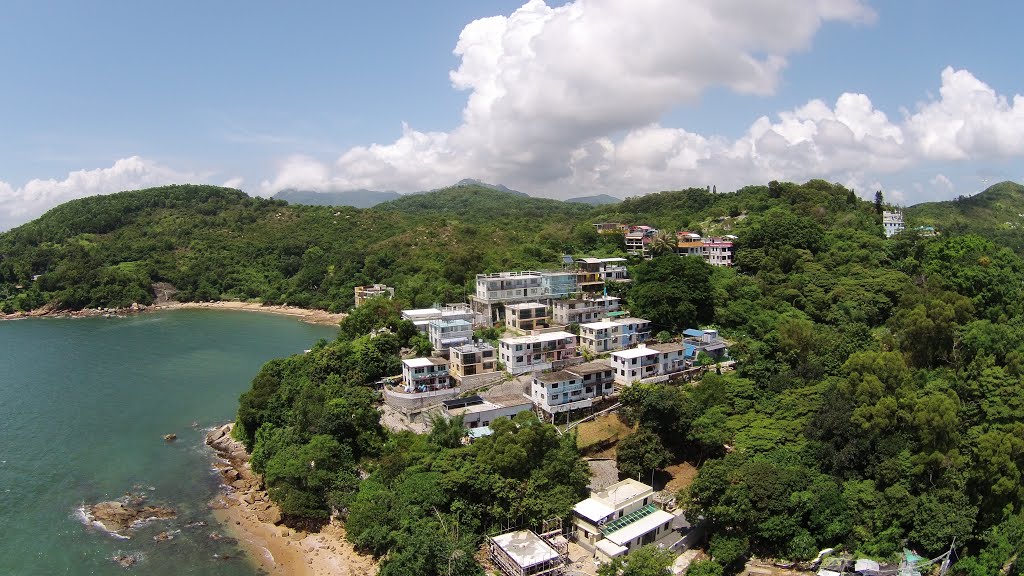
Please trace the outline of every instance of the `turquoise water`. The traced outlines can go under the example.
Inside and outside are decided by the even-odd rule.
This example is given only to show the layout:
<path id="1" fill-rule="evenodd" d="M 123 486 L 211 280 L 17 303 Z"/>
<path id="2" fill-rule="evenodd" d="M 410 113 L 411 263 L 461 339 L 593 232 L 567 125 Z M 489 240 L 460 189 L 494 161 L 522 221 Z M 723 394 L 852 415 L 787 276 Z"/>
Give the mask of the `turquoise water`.
<path id="1" fill-rule="evenodd" d="M 231 576 L 257 573 L 234 542 L 210 540 L 210 532 L 223 532 L 206 508 L 219 491 L 217 479 L 211 470 L 212 454 L 202 444 L 204 429 L 233 419 L 238 398 L 265 361 L 309 349 L 318 338 L 335 338 L 337 329 L 270 315 L 228 311 L 181 310 L 123 318 L 43 319 L 0 322 L 0 575 L 210 574 Z M 83 523 L 76 511 L 82 504 L 116 499 L 129 491 L 145 491 L 149 504 L 169 505 L 179 511 L 176 519 L 152 522 L 134 531 L 131 539 L 118 539 Z M 116 553 L 141 554 L 142 562 L 127 570 L 111 562 Z M 156 543 L 151 537 L 164 530 L 175 531 L 173 540 Z M 163 434 L 177 433 L 178 441 L 165 444 Z M 208 526 L 186 527 L 192 521 L 207 521 Z"/>

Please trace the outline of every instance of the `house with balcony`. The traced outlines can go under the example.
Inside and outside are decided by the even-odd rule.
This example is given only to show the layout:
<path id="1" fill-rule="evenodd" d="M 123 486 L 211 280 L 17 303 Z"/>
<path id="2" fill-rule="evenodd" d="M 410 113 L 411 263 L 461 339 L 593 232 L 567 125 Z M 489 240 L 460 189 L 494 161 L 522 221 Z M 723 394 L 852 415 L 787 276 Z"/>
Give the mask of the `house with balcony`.
<path id="1" fill-rule="evenodd" d="M 628 385 L 638 381 L 649 381 L 681 372 L 691 365 L 695 352 L 693 346 L 675 343 L 666 344 L 641 344 L 634 348 L 611 352 L 611 366 L 614 371 L 616 384 Z"/>
<path id="2" fill-rule="evenodd" d="M 619 311 L 621 299 L 613 296 L 592 295 L 577 299 L 553 300 L 551 306 L 553 323 L 559 325 L 581 324 L 597 321 L 607 317 L 612 313 Z"/>
<path id="3" fill-rule="evenodd" d="M 429 326 L 431 321 L 438 320 L 464 320 L 472 323 L 474 319 L 474 314 L 470 306 L 465 303 L 455 303 L 442 306 L 436 303 L 432 308 L 402 310 L 401 314 L 401 318 L 412 322 L 420 332 L 429 333 Z"/>
<path id="4" fill-rule="evenodd" d="M 628 261 L 624 258 L 592 258 L 588 257 L 575 260 L 577 271 L 577 283 L 581 292 L 586 293 L 595 293 L 603 291 L 606 282 L 629 282 L 628 272 L 625 263 Z"/>
<path id="5" fill-rule="evenodd" d="M 649 245 L 653 237 L 657 234 L 658 230 L 652 227 L 644 225 L 630 226 L 629 231 L 624 236 L 625 248 L 628 254 L 646 258 L 650 257 Z"/>
<path id="6" fill-rule="evenodd" d="M 699 234 L 686 231 L 677 232 L 677 244 L 675 250 L 677 255 L 700 257 L 710 264 L 716 266 L 733 266 L 734 249 L 733 242 L 736 238 L 732 236 L 702 238 Z"/>
<path id="7" fill-rule="evenodd" d="M 706 329 L 686 329 L 683 333 L 683 343 L 694 348 L 694 356 L 702 352 L 716 359 L 719 359 L 728 357 L 728 342 L 721 338 L 717 330 L 708 328 Z"/>
<path id="8" fill-rule="evenodd" d="M 576 343 L 576 336 L 568 332 L 562 331 L 556 331 L 525 336 L 513 337 L 504 337 L 499 342 L 499 357 L 508 372 L 515 374 L 540 371 L 564 366 L 577 356 Z"/>
<path id="9" fill-rule="evenodd" d="M 531 302 L 549 305 L 553 299 L 564 298 L 579 292 L 576 270 L 555 270 L 553 271 L 535 271 L 503 272 L 477 275 L 475 293 L 471 298 L 472 309 L 480 323 L 489 326 L 506 322 L 506 313 L 505 306 L 518 303 Z"/>
<path id="10" fill-rule="evenodd" d="M 533 330 L 548 327 L 551 323 L 551 317 L 548 305 L 537 302 L 525 302 L 523 303 L 509 304 L 505 305 L 505 322 L 508 327 L 520 332 L 529 332 Z"/>
<path id="11" fill-rule="evenodd" d="M 594 354 L 601 354 L 624 349 L 648 340 L 651 336 L 651 322 L 645 319 L 628 317 L 616 317 L 602 320 L 598 322 L 579 324 L 579 348 Z"/>
<path id="12" fill-rule="evenodd" d="M 602 490 L 592 492 L 590 497 L 576 504 L 573 510 L 573 535 L 577 543 L 601 561 L 605 562 L 649 544 L 671 544 L 675 537 L 673 526 L 676 516 L 663 510 L 655 501 L 654 491 L 651 486 L 628 477 Z"/>
<path id="13" fill-rule="evenodd" d="M 452 388 L 452 383 L 448 369 L 448 361 L 441 358 L 428 357 L 402 360 L 402 378 L 403 392 L 408 394 L 432 392 Z"/>
<path id="14" fill-rule="evenodd" d="M 366 286 L 356 286 L 354 289 L 354 296 L 355 306 L 359 306 L 368 300 L 375 297 L 382 296 L 392 299 L 395 293 L 395 288 L 387 286 L 383 284 L 374 284 Z"/>
<path id="15" fill-rule="evenodd" d="M 905 225 L 902 212 L 896 211 L 883 211 L 883 227 L 886 238 L 894 236 L 905 229 Z"/>
<path id="16" fill-rule="evenodd" d="M 450 348 L 449 353 L 449 375 L 461 382 L 464 377 L 497 372 L 497 356 L 495 348 L 487 342 L 473 342 Z"/>
<path id="17" fill-rule="evenodd" d="M 573 410 L 590 408 L 596 400 L 614 393 L 614 373 L 608 361 L 595 361 L 569 367 L 556 371 L 536 374 L 531 383 L 531 401 L 549 417 L 553 419 L 556 414 Z"/>
<path id="18" fill-rule="evenodd" d="M 472 325 L 469 321 L 462 319 L 438 319 L 430 321 L 428 329 L 428 335 L 432 346 L 435 351 L 445 351 L 455 346 L 459 346 L 471 342 L 473 337 L 473 332 Z"/>

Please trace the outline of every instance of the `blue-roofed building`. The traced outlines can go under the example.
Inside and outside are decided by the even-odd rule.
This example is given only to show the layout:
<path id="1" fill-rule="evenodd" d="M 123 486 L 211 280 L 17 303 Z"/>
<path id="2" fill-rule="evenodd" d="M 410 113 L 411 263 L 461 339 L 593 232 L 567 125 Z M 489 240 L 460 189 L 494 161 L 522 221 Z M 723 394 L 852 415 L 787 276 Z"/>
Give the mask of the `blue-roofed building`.
<path id="1" fill-rule="evenodd" d="M 703 338 L 704 334 L 704 331 L 695 329 L 687 329 L 682 332 L 685 337 L 698 338 Z"/>
<path id="2" fill-rule="evenodd" d="M 694 329 L 686 329 L 683 333 L 684 337 L 683 342 L 686 346 L 696 348 L 692 356 L 689 350 L 687 350 L 687 359 L 691 358 L 702 352 L 703 352 L 715 358 L 722 358 L 728 356 L 727 342 L 719 336 L 717 329 L 706 329 L 702 330 Z"/>

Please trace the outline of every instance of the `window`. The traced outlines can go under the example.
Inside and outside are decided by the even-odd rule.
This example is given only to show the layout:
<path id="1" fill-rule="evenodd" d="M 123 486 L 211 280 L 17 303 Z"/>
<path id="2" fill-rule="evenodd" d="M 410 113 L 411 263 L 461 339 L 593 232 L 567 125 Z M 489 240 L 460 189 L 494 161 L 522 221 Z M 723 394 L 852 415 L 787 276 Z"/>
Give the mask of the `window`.
<path id="1" fill-rule="evenodd" d="M 516 363 L 522 363 L 523 361 L 523 356 L 517 356 L 516 359 Z"/>
<path id="2" fill-rule="evenodd" d="M 610 382 L 605 384 L 604 388 L 607 390 L 612 388 L 612 382 L 611 384 Z"/>

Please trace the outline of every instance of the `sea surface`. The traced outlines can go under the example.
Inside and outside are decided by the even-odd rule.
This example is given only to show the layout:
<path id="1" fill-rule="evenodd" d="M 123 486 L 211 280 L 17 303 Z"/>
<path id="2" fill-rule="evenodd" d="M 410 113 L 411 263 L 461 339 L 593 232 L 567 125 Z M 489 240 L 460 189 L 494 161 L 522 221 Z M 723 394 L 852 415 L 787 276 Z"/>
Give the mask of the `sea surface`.
<path id="1" fill-rule="evenodd" d="M 0 322 L 0 575 L 166 575 L 203 574 L 232 576 L 258 573 L 234 541 L 210 539 L 210 533 L 224 533 L 206 507 L 220 489 L 211 465 L 214 455 L 202 444 L 206 429 L 233 420 L 238 398 L 266 360 L 307 350 L 320 338 L 334 339 L 338 330 L 273 315 L 234 311 L 178 310 L 120 318 L 36 319 Z M 148 504 L 171 506 L 179 512 L 177 518 L 149 523 L 133 531 L 130 539 L 119 539 L 83 522 L 79 510 L 83 504 L 116 499 L 128 492 L 146 493 Z M 126 570 L 110 560 L 117 554 L 140 554 L 142 562 Z M 172 532 L 174 539 L 157 543 L 152 537 L 163 531 Z M 165 443 L 163 434 L 178 434 L 176 442 Z M 207 522 L 206 526 L 185 527 L 192 522 Z"/>

